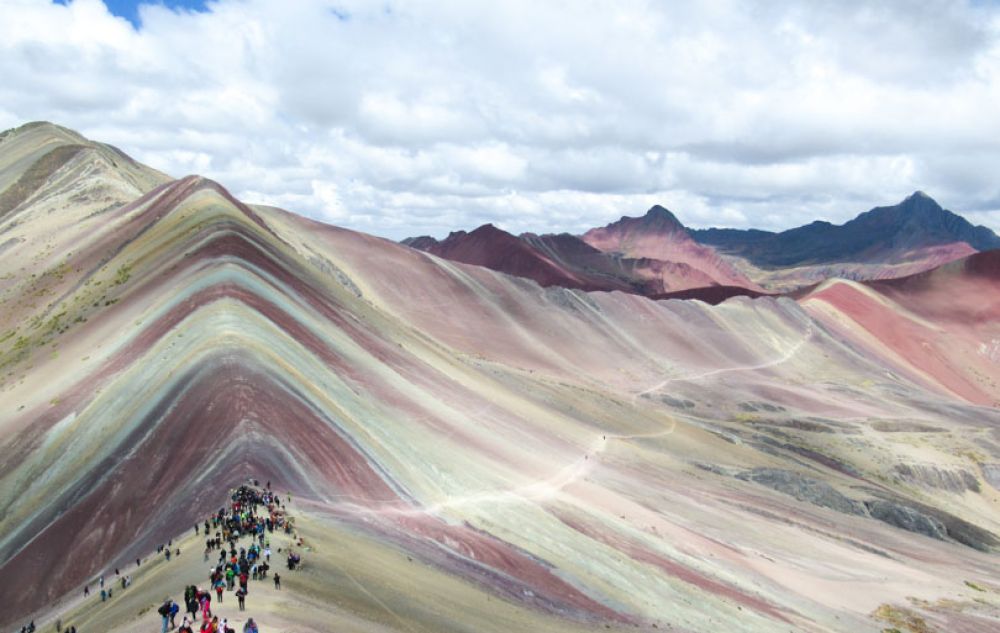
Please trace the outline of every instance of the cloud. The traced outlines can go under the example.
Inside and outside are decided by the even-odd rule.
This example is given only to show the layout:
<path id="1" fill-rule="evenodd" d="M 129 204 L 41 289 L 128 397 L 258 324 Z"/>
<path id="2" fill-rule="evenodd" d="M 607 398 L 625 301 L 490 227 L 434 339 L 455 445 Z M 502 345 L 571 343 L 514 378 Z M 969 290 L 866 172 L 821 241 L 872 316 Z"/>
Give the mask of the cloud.
<path id="1" fill-rule="evenodd" d="M 922 188 L 946 206 L 999 230 L 1000 113 L 1000 9 L 993 3 L 942 0 L 873 3 L 850 0 L 663 3 L 646 0 L 506 1 L 216 0 L 195 11 L 152 3 L 138 7 L 139 26 L 112 14 L 100 0 L 0 0 L 0 128 L 42 118 L 60 122 L 177 176 L 196 171 L 218 180 L 244 199 L 275 204 L 321 219 L 394 238 L 494 223 L 514 231 L 579 231 L 663 203 L 691 226 L 722 225 L 781 229 L 820 218 L 838 222 Z"/>

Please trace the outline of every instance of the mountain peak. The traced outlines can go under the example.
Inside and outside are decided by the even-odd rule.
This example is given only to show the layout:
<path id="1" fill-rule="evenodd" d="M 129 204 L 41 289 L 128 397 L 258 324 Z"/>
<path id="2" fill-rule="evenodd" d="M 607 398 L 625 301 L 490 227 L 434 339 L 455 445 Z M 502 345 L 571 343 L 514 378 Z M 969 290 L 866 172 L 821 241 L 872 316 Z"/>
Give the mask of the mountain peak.
<path id="1" fill-rule="evenodd" d="M 0 142 L 30 135 L 36 138 L 41 142 L 56 140 L 66 143 L 72 143 L 84 145 L 94 145 L 90 141 L 74 130 L 46 121 L 33 121 L 14 128 L 8 129 L 0 132 Z"/>
<path id="2" fill-rule="evenodd" d="M 915 211 L 913 210 L 928 212 L 943 211 L 943 209 L 934 199 L 924 192 L 918 190 L 908 196 L 896 206 L 909 211 Z"/>
<path id="3" fill-rule="evenodd" d="M 659 223 L 674 225 L 683 228 L 683 226 L 673 213 L 664 207 L 658 204 L 653 206 L 648 210 L 643 219 L 648 223 L 652 221 Z"/>

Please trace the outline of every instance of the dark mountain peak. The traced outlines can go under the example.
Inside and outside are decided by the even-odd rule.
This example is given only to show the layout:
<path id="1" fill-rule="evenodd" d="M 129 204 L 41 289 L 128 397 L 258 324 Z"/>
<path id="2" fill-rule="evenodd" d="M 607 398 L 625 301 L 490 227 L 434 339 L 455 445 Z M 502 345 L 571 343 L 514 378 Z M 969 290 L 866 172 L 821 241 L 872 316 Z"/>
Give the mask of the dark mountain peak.
<path id="1" fill-rule="evenodd" d="M 957 232 L 961 234 L 968 223 L 960 217 L 944 209 L 932 198 L 920 190 L 906 197 L 896 205 L 877 207 L 860 214 L 853 220 L 843 226 L 849 226 L 853 223 L 859 223 L 865 227 L 883 232 L 890 231 L 928 232 L 941 239 Z M 951 237 L 963 238 L 958 234 Z"/>
<path id="2" fill-rule="evenodd" d="M 646 218 L 655 217 L 663 217 L 672 219 L 676 219 L 674 215 L 668 209 L 658 204 L 653 206 L 649 209 L 645 215 Z"/>
<path id="3" fill-rule="evenodd" d="M 438 240 L 437 240 L 431 236 L 425 235 L 420 236 L 410 237 L 401 240 L 400 243 L 402 244 L 418 250 L 427 250 L 437 244 L 438 244 Z"/>
<path id="4" fill-rule="evenodd" d="M 491 223 L 486 223 L 470 231 L 459 230 L 450 233 L 446 239 L 438 243 L 438 250 L 450 248 L 460 244 L 471 247 L 474 243 L 483 248 L 520 242 L 519 238 L 497 227 Z"/>
<path id="5" fill-rule="evenodd" d="M 755 236 L 745 232 L 704 231 L 695 233 L 696 240 L 719 247 L 726 253 L 745 257 L 756 265 L 771 268 L 809 264 L 823 264 L 840 262 L 873 263 L 908 261 L 911 254 L 924 249 L 964 243 L 981 252 L 1000 248 L 1000 238 L 986 227 L 974 226 L 962 217 L 943 208 L 933 198 L 921 191 L 916 191 L 895 205 L 876 207 L 841 225 L 821 221 L 767 236 Z"/>
<path id="6" fill-rule="evenodd" d="M 653 205 L 641 219 L 643 226 L 656 229 L 666 229 L 672 231 L 684 231 L 684 226 L 672 212 L 660 205 Z"/>
<path id="7" fill-rule="evenodd" d="M 479 235 L 500 234 L 512 236 L 512 235 L 490 223 L 486 223 L 470 232 L 470 235 Z"/>
<path id="8" fill-rule="evenodd" d="M 917 191 L 907 197 L 896 206 L 909 213 L 928 214 L 941 213 L 945 211 L 934 199 L 922 191 Z"/>
<path id="9" fill-rule="evenodd" d="M 910 201 L 919 201 L 924 200 L 932 202 L 937 205 L 936 201 L 930 196 L 922 190 L 916 190 L 911 194 L 904 199 L 904 203 Z"/>
<path id="10" fill-rule="evenodd" d="M 590 230 L 586 233 L 589 235 L 595 232 L 630 233 L 637 231 L 644 233 L 658 233 L 663 234 L 686 233 L 686 229 L 673 213 L 661 205 L 654 205 L 642 217 L 623 216 L 617 221 L 600 228 Z"/>

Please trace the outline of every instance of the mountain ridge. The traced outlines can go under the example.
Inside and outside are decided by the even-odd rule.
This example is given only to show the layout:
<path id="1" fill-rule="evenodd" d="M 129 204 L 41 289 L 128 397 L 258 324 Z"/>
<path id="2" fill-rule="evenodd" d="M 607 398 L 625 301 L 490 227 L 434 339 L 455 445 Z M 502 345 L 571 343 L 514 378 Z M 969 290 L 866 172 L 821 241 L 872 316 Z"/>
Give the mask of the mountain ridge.
<path id="1" fill-rule="evenodd" d="M 134 633 L 161 626 L 156 606 L 207 576 L 193 522 L 218 511 L 234 484 L 257 476 L 294 501 L 295 535 L 274 541 L 302 553 L 302 569 L 282 571 L 282 591 L 255 584 L 243 613 L 229 597 L 212 611 L 234 623 L 251 614 L 265 631 L 351 630 L 360 633 L 678 631 L 881 630 L 883 612 L 920 618 L 941 630 L 986 630 L 1000 618 L 1000 593 L 979 590 L 1000 575 L 1000 512 L 994 503 L 999 386 L 995 379 L 1000 337 L 1000 278 L 991 252 L 896 286 L 836 281 L 802 299 L 733 297 L 723 305 L 547 287 L 270 207 L 244 204 L 219 183 L 198 176 L 170 179 L 118 205 L 139 173 L 120 161 L 121 183 L 102 156 L 91 173 L 68 160 L 0 224 L 11 245 L 0 261 L 0 577 L 1 625 L 34 615 L 41 626 Z M 119 567 L 137 582 L 104 601 L 95 595 L 95 579 Z M 540 243 L 555 255 L 592 248 L 562 237 Z M 169 561 L 152 552 L 170 539 L 184 554 Z M 0 144 L 0 178 L 30 165 L 7 160 Z M 517 250 L 534 238 L 507 238 Z"/>
<path id="2" fill-rule="evenodd" d="M 776 267 L 849 261 L 851 257 L 876 257 L 888 261 L 921 248 L 963 241 L 978 252 L 1000 248 L 1000 237 L 984 226 L 975 226 L 960 216 L 943 208 L 925 193 L 917 191 L 895 205 L 875 207 L 840 225 L 818 220 L 809 224 L 779 232 L 752 230 L 744 232 L 738 229 L 697 229 L 691 231 L 693 238 L 702 243 L 718 247 L 726 254 L 744 257 L 756 265 Z"/>
<path id="3" fill-rule="evenodd" d="M 625 284 L 587 283 L 532 272 L 529 267 L 515 268 L 494 257 L 488 264 L 469 247 L 464 248 L 463 261 L 534 279 L 546 285 L 595 289 L 622 289 L 651 297 L 713 286 L 744 288 L 756 294 L 793 291 L 835 277 L 860 280 L 907 276 L 981 251 L 1000 248 L 1000 238 L 986 227 L 973 225 L 957 214 L 944 209 L 924 192 L 917 191 L 895 205 L 873 208 L 840 225 L 821 220 L 780 232 L 751 229 L 688 229 L 666 208 L 656 204 L 640 217 L 624 216 L 608 225 L 589 230 L 577 238 L 618 261 L 663 262 L 686 267 L 679 280 L 664 276 L 662 286 L 648 284 L 649 274 L 642 273 Z M 594 269 L 593 256 L 566 242 L 568 233 L 557 236 L 523 233 L 520 239 L 558 259 L 564 269 Z M 448 258 L 449 249 L 430 236 L 402 240 L 404 244 Z M 557 256 L 545 243 L 561 240 L 568 252 Z M 465 238 L 465 231 L 450 234 L 451 243 Z M 588 262 L 575 262 L 573 252 Z M 705 296 L 723 296 L 718 291 Z"/>

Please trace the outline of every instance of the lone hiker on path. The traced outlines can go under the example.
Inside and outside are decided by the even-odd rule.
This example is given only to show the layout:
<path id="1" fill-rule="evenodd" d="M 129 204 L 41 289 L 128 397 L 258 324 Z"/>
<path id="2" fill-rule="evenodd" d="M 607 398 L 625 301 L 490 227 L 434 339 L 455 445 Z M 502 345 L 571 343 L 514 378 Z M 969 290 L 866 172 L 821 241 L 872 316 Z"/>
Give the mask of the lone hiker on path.
<path id="1" fill-rule="evenodd" d="M 281 589 L 280 584 L 280 574 L 276 573 L 275 573 L 273 577 L 273 578 L 275 589 L 279 590 Z"/>

